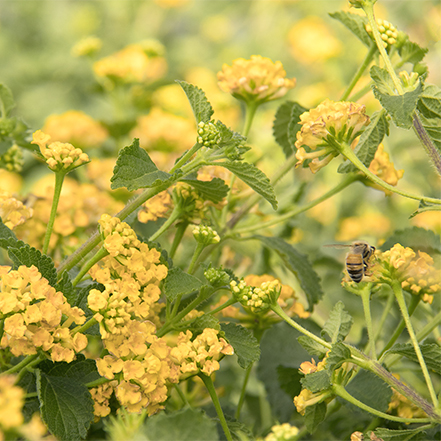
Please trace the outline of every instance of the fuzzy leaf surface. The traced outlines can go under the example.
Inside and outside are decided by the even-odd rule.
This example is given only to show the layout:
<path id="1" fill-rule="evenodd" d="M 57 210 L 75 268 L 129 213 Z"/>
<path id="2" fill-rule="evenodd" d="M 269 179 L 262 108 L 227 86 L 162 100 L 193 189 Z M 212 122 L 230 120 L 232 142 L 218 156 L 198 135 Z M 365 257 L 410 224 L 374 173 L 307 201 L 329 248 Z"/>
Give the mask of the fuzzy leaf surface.
<path id="1" fill-rule="evenodd" d="M 125 186 L 129 192 L 142 188 L 150 188 L 168 180 L 172 175 L 158 169 L 145 150 L 139 147 L 139 139 L 135 138 L 132 144 L 122 149 L 119 153 L 118 157 L 111 180 L 111 189 L 117 189 Z"/>
<path id="2" fill-rule="evenodd" d="M 441 121 L 439 117 L 429 118 L 424 117 L 426 116 L 420 115 L 419 120 L 423 128 L 429 139 L 438 152 L 439 155 L 441 155 Z M 417 130 L 420 131 L 418 125 L 417 126 Z M 424 137 L 424 131 L 423 134 Z"/>
<path id="3" fill-rule="evenodd" d="M 220 324 L 218 319 L 212 315 L 206 314 L 196 318 L 190 325 L 190 331 L 194 334 L 198 334 L 202 332 L 205 328 L 209 328 L 219 330 L 221 330 Z"/>
<path id="4" fill-rule="evenodd" d="M 305 294 L 308 300 L 309 306 L 308 311 L 312 311 L 313 307 L 320 299 L 323 295 L 319 277 L 308 260 L 307 256 L 299 252 L 291 245 L 280 238 L 274 237 L 256 236 L 257 239 L 261 240 L 264 245 L 271 250 L 277 252 L 282 259 L 288 269 L 296 275 Z"/>
<path id="5" fill-rule="evenodd" d="M 169 270 L 164 282 L 164 289 L 167 299 L 172 302 L 180 295 L 186 295 L 191 293 L 195 291 L 199 291 L 203 285 L 201 281 L 197 278 L 185 272 L 178 267 L 174 267 Z"/>
<path id="6" fill-rule="evenodd" d="M 24 242 L 18 240 L 14 232 L 9 228 L 5 225 L 0 216 L 0 247 L 6 249 L 9 247 L 19 247 L 25 245 Z"/>
<path id="7" fill-rule="evenodd" d="M 351 353 L 349 349 L 342 342 L 338 342 L 333 344 L 332 348 L 328 356 L 326 363 L 326 367 L 329 373 L 338 368 L 346 361 L 351 359 Z"/>
<path id="8" fill-rule="evenodd" d="M 427 85 L 424 90 L 420 97 L 418 104 L 418 109 L 424 117 L 429 118 L 441 118 L 441 89 L 433 85 Z"/>
<path id="9" fill-rule="evenodd" d="M 202 181 L 195 179 L 185 179 L 181 181 L 187 183 L 190 185 L 199 193 L 201 197 L 212 202 L 216 204 L 222 201 L 228 194 L 229 188 L 222 179 L 218 178 L 214 178 L 210 181 Z"/>
<path id="10" fill-rule="evenodd" d="M 184 81 L 175 81 L 180 85 L 184 91 L 188 99 L 196 119 L 197 123 L 201 122 L 209 122 L 214 112 L 211 105 L 207 99 L 204 91 L 198 87 Z"/>
<path id="11" fill-rule="evenodd" d="M 221 328 L 224 333 L 226 338 L 233 348 L 235 353 L 238 357 L 238 364 L 244 369 L 248 368 L 253 363 L 259 360 L 260 356 L 260 347 L 258 342 L 251 332 L 242 326 L 231 323 L 222 323 Z"/>
<path id="12" fill-rule="evenodd" d="M 305 412 L 305 422 L 306 428 L 309 433 L 313 433 L 317 428 L 318 425 L 325 419 L 326 415 L 327 408 L 326 403 L 322 402 L 315 405 L 306 407 Z"/>
<path id="13" fill-rule="evenodd" d="M 411 247 L 414 251 L 419 250 L 423 251 L 429 254 L 436 253 L 441 253 L 441 237 L 430 230 L 415 226 L 401 230 L 396 230 L 386 241 L 380 248 L 383 252 L 390 249 L 396 244 L 400 244 L 404 247 Z"/>
<path id="14" fill-rule="evenodd" d="M 275 117 L 273 124 L 273 135 L 277 143 L 281 146 L 286 157 L 288 157 L 295 151 L 295 147 L 292 145 L 288 136 L 288 129 L 291 118 L 291 112 L 295 104 L 295 103 L 291 101 L 287 101 L 279 106 L 276 112 Z"/>
<path id="15" fill-rule="evenodd" d="M 309 390 L 314 393 L 327 389 L 331 386 L 329 371 L 328 373 L 327 369 L 315 372 L 305 375 L 301 380 L 302 385 Z"/>
<path id="16" fill-rule="evenodd" d="M 385 428 L 376 428 L 374 431 L 375 435 L 385 441 L 426 441 L 433 438 L 428 438 L 425 431 L 419 428 L 415 429 L 397 430 L 393 430 Z"/>
<path id="17" fill-rule="evenodd" d="M 428 368 L 437 373 L 441 375 L 441 349 L 439 345 L 427 343 L 428 344 L 420 344 L 420 348 L 424 359 Z M 388 352 L 402 355 L 418 364 L 419 362 L 415 350 L 412 344 L 398 344 L 392 347 Z"/>
<path id="18" fill-rule="evenodd" d="M 327 334 L 333 344 L 339 341 L 343 341 L 348 334 L 352 326 L 353 319 L 349 313 L 345 310 L 345 306 L 342 301 L 338 301 L 330 313 L 328 321 L 325 324 L 321 333 L 322 337 Z"/>
<path id="19" fill-rule="evenodd" d="M 399 49 L 398 47 L 398 52 L 402 59 L 402 63 L 410 63 L 414 65 L 422 61 L 429 49 L 420 47 L 418 44 L 407 40 Z"/>
<path id="20" fill-rule="evenodd" d="M 298 341 L 303 348 L 311 355 L 316 356 L 320 358 L 323 358 L 328 350 L 328 349 L 323 346 L 311 338 L 305 335 L 301 335 L 298 339 Z"/>
<path id="21" fill-rule="evenodd" d="M 365 26 L 368 22 L 367 17 L 343 11 L 337 11 L 329 14 L 331 17 L 339 21 L 367 46 L 372 46 L 373 42 L 366 30 Z"/>

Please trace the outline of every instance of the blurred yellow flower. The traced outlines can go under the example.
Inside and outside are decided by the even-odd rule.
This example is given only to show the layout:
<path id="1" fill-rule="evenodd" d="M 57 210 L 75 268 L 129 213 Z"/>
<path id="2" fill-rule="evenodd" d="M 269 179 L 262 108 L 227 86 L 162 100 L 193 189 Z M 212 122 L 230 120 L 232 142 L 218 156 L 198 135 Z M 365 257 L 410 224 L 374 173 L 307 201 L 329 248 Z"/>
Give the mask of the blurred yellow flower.
<path id="1" fill-rule="evenodd" d="M 290 79 L 286 78 L 286 73 L 280 60 L 275 63 L 270 59 L 259 55 L 253 55 L 250 60 L 240 58 L 233 61 L 232 66 L 224 64 L 221 71 L 217 74 L 219 87 L 225 92 L 230 93 L 236 98 L 241 100 L 261 103 L 282 97 L 291 89 L 295 86 L 296 82 L 295 78 Z"/>
<path id="2" fill-rule="evenodd" d="M 89 36 L 82 39 L 75 44 L 71 51 L 72 55 L 78 57 L 86 56 L 90 56 L 94 55 L 101 50 L 102 46 L 102 40 L 95 36 Z"/>
<path id="3" fill-rule="evenodd" d="M 380 144 L 370 165 L 369 170 L 384 181 L 389 184 L 393 186 L 397 185 L 399 179 L 401 179 L 404 173 L 404 170 L 397 170 L 394 168 L 394 164 L 390 161 L 389 154 L 385 152 L 383 144 Z M 375 188 L 383 190 L 387 194 L 391 194 L 391 192 L 383 189 L 383 188 L 377 185 L 373 184 L 369 181 L 367 184 Z"/>
<path id="4" fill-rule="evenodd" d="M 33 216 L 33 209 L 25 206 L 22 202 L 15 198 L 9 193 L 0 189 L 0 216 L 3 222 L 8 228 L 12 229 L 19 225 L 21 225 Z"/>
<path id="5" fill-rule="evenodd" d="M 143 204 L 138 214 L 138 221 L 142 223 L 146 223 L 150 221 L 156 221 L 160 217 L 166 217 L 168 211 L 169 211 L 172 204 L 172 200 L 170 195 L 167 191 L 163 191 L 150 199 Z"/>
<path id="6" fill-rule="evenodd" d="M 391 227 L 391 222 L 388 217 L 379 212 L 369 211 L 359 216 L 353 216 L 345 218 L 340 221 L 339 230 L 335 236 L 336 240 L 344 242 L 351 241 L 360 237 L 373 236 L 379 239 L 386 237 Z"/>
<path id="7" fill-rule="evenodd" d="M 46 118 L 42 131 L 50 136 L 51 140 L 66 143 L 70 143 L 84 149 L 98 147 L 107 139 L 109 135 L 107 129 L 100 123 L 82 111 L 70 110 L 58 115 L 51 115 Z"/>
<path id="8" fill-rule="evenodd" d="M 289 441 L 294 439 L 299 433 L 299 429 L 295 426 L 291 426 L 288 422 L 280 425 L 275 425 L 271 427 L 271 431 L 264 439 L 264 441 Z"/>
<path id="9" fill-rule="evenodd" d="M 2 429 L 7 430 L 19 426 L 25 421 L 21 410 L 24 405 L 25 399 L 25 392 L 22 388 L 13 385 L 16 380 L 16 376 L 8 375 L 6 376 L 0 377 L 0 434 Z"/>
<path id="10" fill-rule="evenodd" d="M 189 0 L 155 0 L 155 3 L 164 8 L 176 8 L 184 6 L 189 3 Z"/>
<path id="11" fill-rule="evenodd" d="M 412 218 L 411 221 L 412 224 L 419 227 L 429 229 L 433 229 L 437 234 L 441 234 L 441 213 L 438 211 L 426 211 Z"/>
<path id="12" fill-rule="evenodd" d="M 311 64 L 319 61 L 323 61 L 336 56 L 340 53 L 342 45 L 332 34 L 324 21 L 318 17 L 306 17 L 295 24 L 290 30 L 288 34 L 288 40 L 291 46 L 291 50 L 294 57 L 298 60 L 307 64 Z"/>

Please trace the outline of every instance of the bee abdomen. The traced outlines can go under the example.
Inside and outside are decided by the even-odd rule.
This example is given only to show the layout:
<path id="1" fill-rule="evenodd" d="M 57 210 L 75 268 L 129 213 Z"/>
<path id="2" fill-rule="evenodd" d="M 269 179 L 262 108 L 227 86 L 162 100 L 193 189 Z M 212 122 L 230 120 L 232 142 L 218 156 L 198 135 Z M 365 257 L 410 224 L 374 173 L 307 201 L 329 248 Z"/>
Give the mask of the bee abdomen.
<path id="1" fill-rule="evenodd" d="M 348 273 L 350 277 L 354 282 L 358 283 L 362 280 L 364 271 L 363 270 L 363 265 L 359 263 L 356 263 L 346 262 L 346 268 Z"/>

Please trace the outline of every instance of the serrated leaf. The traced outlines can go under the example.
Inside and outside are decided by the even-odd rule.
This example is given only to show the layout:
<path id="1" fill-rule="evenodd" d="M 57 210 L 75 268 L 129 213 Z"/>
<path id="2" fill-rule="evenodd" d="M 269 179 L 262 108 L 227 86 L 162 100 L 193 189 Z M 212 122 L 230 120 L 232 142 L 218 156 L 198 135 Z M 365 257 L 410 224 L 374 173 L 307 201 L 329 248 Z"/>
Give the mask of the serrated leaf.
<path id="1" fill-rule="evenodd" d="M 368 47 L 372 45 L 373 43 L 372 39 L 369 36 L 364 26 L 369 22 L 365 16 L 362 16 L 343 11 L 337 11 L 329 14 L 331 17 L 339 21 L 347 28 Z"/>
<path id="2" fill-rule="evenodd" d="M 311 355 L 316 356 L 320 358 L 323 358 L 328 350 L 328 349 L 317 342 L 311 338 L 305 335 L 301 335 L 298 339 L 298 341 L 303 348 Z"/>
<path id="3" fill-rule="evenodd" d="M 26 244 L 18 248 L 8 248 L 8 255 L 13 262 L 15 267 L 22 265 L 29 267 L 33 265 L 37 267 L 42 276 L 47 279 L 51 286 L 55 286 L 57 281 L 57 272 L 54 263 L 50 257 L 46 255 L 44 255 L 37 249 Z"/>
<path id="4" fill-rule="evenodd" d="M 363 403 L 373 408 L 382 412 L 386 412 L 388 408 L 392 395 L 392 390 L 384 381 L 374 374 L 365 370 L 360 370 L 358 373 L 345 388 L 350 395 Z M 359 408 L 345 401 L 342 401 L 347 405 L 356 411 L 360 411 Z"/>
<path id="5" fill-rule="evenodd" d="M 77 296 L 76 295 L 76 291 L 71 282 L 69 275 L 67 271 L 64 271 L 61 277 L 57 283 L 56 282 L 55 289 L 58 291 L 62 292 L 63 294 L 66 298 L 68 302 L 68 303 L 72 305 L 75 301 Z"/>
<path id="6" fill-rule="evenodd" d="M 405 247 L 409 247 L 416 251 L 417 250 L 423 251 L 429 254 L 436 253 L 441 253 L 441 240 L 439 235 L 436 235 L 433 231 L 424 229 L 423 227 L 413 227 L 401 230 L 396 230 L 386 241 L 380 248 L 383 252 L 391 248 L 398 243 Z"/>
<path id="7" fill-rule="evenodd" d="M 175 81 L 181 86 L 187 96 L 193 111 L 194 115 L 196 119 L 197 123 L 201 122 L 209 122 L 214 112 L 211 105 L 207 99 L 204 91 L 198 87 L 184 81 Z"/>
<path id="8" fill-rule="evenodd" d="M 79 381 L 72 378 L 47 375 L 42 370 L 36 370 L 37 380 L 37 389 L 42 418 L 52 434 L 62 441 L 77 441 L 81 439 L 86 438 L 89 427 L 94 418 L 93 410 L 94 408 L 93 400 L 87 387 Z"/>
<path id="9" fill-rule="evenodd" d="M 350 314 L 344 309 L 345 305 L 340 301 L 338 301 L 330 313 L 328 321 L 325 324 L 321 333 L 323 335 L 328 335 L 332 343 L 335 343 L 339 341 L 343 341 L 348 334 L 352 326 L 353 320 Z"/>
<path id="10" fill-rule="evenodd" d="M 330 376 L 328 370 L 323 370 L 305 375 L 305 377 L 301 379 L 301 383 L 303 387 L 309 390 L 314 393 L 327 389 L 331 387 Z"/>
<path id="11" fill-rule="evenodd" d="M 222 179 L 218 178 L 214 178 L 210 181 L 202 181 L 195 179 L 185 179 L 181 181 L 184 182 L 192 186 L 199 194 L 202 198 L 210 201 L 216 204 L 222 201 L 228 194 L 229 188 Z"/>
<path id="12" fill-rule="evenodd" d="M 211 165 L 219 165 L 229 170 L 270 203 L 275 211 L 277 208 L 277 199 L 273 187 L 272 187 L 268 178 L 263 172 L 252 164 L 246 162 L 236 161 L 229 162 L 215 163 Z"/>
<path id="13" fill-rule="evenodd" d="M 365 166 L 368 167 L 374 158 L 376 152 L 379 145 L 382 141 L 384 137 L 388 132 L 388 123 L 384 115 L 384 111 L 374 112 L 371 118 L 371 121 L 362 134 L 354 150 L 354 152 L 358 158 L 362 161 Z M 350 161 L 347 160 L 339 166 L 338 171 L 340 173 L 345 173 L 354 172 L 358 170 Z"/>
<path id="14" fill-rule="evenodd" d="M 288 126 L 288 139 L 294 150 L 296 151 L 295 143 L 297 140 L 297 132 L 301 130 L 300 117 L 303 113 L 307 112 L 308 110 L 299 104 L 295 102 L 291 110 L 291 117 Z"/>
<path id="15" fill-rule="evenodd" d="M 205 314 L 196 318 L 191 324 L 189 328 L 194 335 L 203 332 L 204 329 L 207 328 L 215 329 L 219 331 L 221 328 L 219 323 L 219 319 L 210 314 Z"/>
<path id="16" fill-rule="evenodd" d="M 257 340 L 250 331 L 243 327 L 232 323 L 222 323 L 221 328 L 224 333 L 226 338 L 233 348 L 235 353 L 238 357 L 238 364 L 244 369 L 248 368 L 253 363 L 259 360 L 260 354 L 260 348 Z"/>
<path id="17" fill-rule="evenodd" d="M 426 435 L 426 431 L 422 430 L 421 428 L 413 429 L 397 430 L 393 430 L 385 428 L 376 428 L 374 431 L 375 435 L 384 441 L 419 441 L 417 440 L 426 441 L 429 439 Z"/>
<path id="18" fill-rule="evenodd" d="M 125 186 L 129 192 L 142 188 L 150 188 L 168 180 L 172 176 L 164 171 L 158 170 L 146 151 L 139 147 L 139 139 L 135 138 L 132 144 L 122 149 L 119 153 L 118 157 L 111 180 L 111 189 L 117 189 Z"/>
<path id="19" fill-rule="evenodd" d="M 312 311 L 313 307 L 320 299 L 324 295 L 320 283 L 320 279 L 310 263 L 307 256 L 300 253 L 291 245 L 280 238 L 274 237 L 256 236 L 256 238 L 260 240 L 271 250 L 277 252 L 284 262 L 286 267 L 295 274 L 308 300 L 309 306 L 308 311 Z"/>
<path id="20" fill-rule="evenodd" d="M 373 81 L 375 86 L 380 92 L 384 94 L 393 95 L 395 90 L 394 84 L 387 71 L 387 70 L 374 65 L 371 68 L 369 73 Z"/>
<path id="21" fill-rule="evenodd" d="M 403 45 L 398 48 L 398 52 L 400 55 L 402 60 L 402 64 L 406 63 L 410 63 L 414 65 L 422 61 L 429 49 L 420 47 L 418 44 L 407 40 Z"/>
<path id="22" fill-rule="evenodd" d="M 187 408 L 167 414 L 163 412 L 149 417 L 145 425 L 144 433 L 148 441 L 202 441 L 211 440 L 215 441 L 219 440 L 215 421 L 206 416 L 206 414 L 200 410 Z"/>
<path id="23" fill-rule="evenodd" d="M 286 367 L 280 364 L 277 368 L 277 378 L 280 386 L 282 390 L 292 397 L 299 395 L 301 391 L 301 380 L 303 377 L 297 368 Z"/>
<path id="24" fill-rule="evenodd" d="M 9 113 L 11 109 L 15 107 L 15 103 L 12 92 L 11 91 L 8 87 L 2 84 L 0 84 L 0 111 L 1 117 L 5 118 Z"/>
<path id="25" fill-rule="evenodd" d="M 421 80 L 413 91 L 407 92 L 402 95 L 396 95 L 390 86 L 390 82 L 385 82 L 385 69 L 378 68 L 376 65 L 371 68 L 371 76 L 374 81 L 373 90 L 375 96 L 390 115 L 395 124 L 399 127 L 407 128 L 408 129 L 412 127 L 413 121 L 413 115 L 420 96 L 423 90 L 423 86 Z M 381 81 L 377 80 L 381 77 Z"/>
<path id="26" fill-rule="evenodd" d="M 429 118 L 441 118 L 441 89 L 433 85 L 427 85 L 422 93 L 418 102 L 418 109 L 424 117 Z"/>
<path id="27" fill-rule="evenodd" d="M 195 277 L 185 272 L 178 267 L 174 267 L 169 270 L 166 278 L 164 282 L 164 289 L 167 299 L 172 302 L 180 295 L 186 295 L 191 293 L 195 291 L 199 291 L 203 285 L 201 281 Z"/>
<path id="28" fill-rule="evenodd" d="M 305 423 L 307 431 L 312 434 L 316 430 L 318 425 L 325 419 L 326 415 L 327 408 L 326 403 L 322 402 L 315 405 L 306 407 L 305 412 Z"/>
<path id="29" fill-rule="evenodd" d="M 414 125 L 416 129 L 419 133 L 422 138 L 428 137 L 427 141 L 430 143 L 431 142 L 441 156 L 441 119 L 437 117 L 435 118 L 427 118 L 422 115 L 419 115 L 418 118 L 414 118 Z"/>
<path id="30" fill-rule="evenodd" d="M 5 225 L 0 216 L 0 247 L 6 249 L 12 246 L 12 247 L 17 246 L 18 241 L 22 243 L 18 246 L 20 246 L 24 245 L 24 242 L 19 241 L 12 230 L 10 229 Z"/>
<path id="31" fill-rule="evenodd" d="M 326 366 L 329 373 L 336 369 L 340 367 L 343 363 L 351 358 L 351 354 L 350 349 L 345 346 L 342 342 L 338 342 L 332 345 L 332 349 L 329 353 L 326 362 Z"/>
<path id="32" fill-rule="evenodd" d="M 428 368 L 437 373 L 441 375 L 441 347 L 436 344 L 420 344 L 420 348 L 424 359 Z M 392 347 L 388 352 L 389 353 L 400 354 L 413 361 L 419 363 L 415 350 L 412 344 L 398 344 Z"/>

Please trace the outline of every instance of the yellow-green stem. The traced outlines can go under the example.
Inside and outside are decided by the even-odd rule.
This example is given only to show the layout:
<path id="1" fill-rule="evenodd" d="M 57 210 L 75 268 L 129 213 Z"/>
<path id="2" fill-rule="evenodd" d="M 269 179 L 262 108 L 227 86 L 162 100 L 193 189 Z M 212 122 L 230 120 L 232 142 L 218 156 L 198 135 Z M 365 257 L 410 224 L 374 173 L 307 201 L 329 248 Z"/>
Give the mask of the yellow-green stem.
<path id="1" fill-rule="evenodd" d="M 47 254 L 49 248 L 50 240 L 52 233 L 56 215 L 60 197 L 62 187 L 64 179 L 66 173 L 64 170 L 62 171 L 55 172 L 55 184 L 54 193 L 51 210 L 50 217 L 48 222 L 44 239 L 43 248 L 42 250 L 43 254 Z"/>
<path id="2" fill-rule="evenodd" d="M 32 354 L 34 355 L 29 355 L 20 362 L 9 369 L 1 373 L 0 376 L 12 374 L 24 368 L 31 363 L 36 359 L 39 358 L 39 354 Z"/>
<path id="3" fill-rule="evenodd" d="M 241 393 L 237 407 L 235 414 L 235 415 L 236 420 L 239 420 L 241 411 L 245 398 L 246 393 L 246 389 L 250 374 L 253 367 L 254 363 L 251 363 L 246 370 L 242 386 Z"/>
<path id="4" fill-rule="evenodd" d="M 176 206 L 175 206 L 170 216 L 165 222 L 155 233 L 150 236 L 149 240 L 152 241 L 156 240 L 159 237 L 180 217 L 182 211 L 180 206 L 178 205 Z"/>
<path id="5" fill-rule="evenodd" d="M 189 266 L 188 271 L 189 274 L 193 274 L 196 268 L 196 264 L 198 259 L 202 252 L 205 247 L 205 244 L 198 242 L 196 247 L 191 261 Z"/>
<path id="6" fill-rule="evenodd" d="M 360 291 L 360 295 L 361 295 L 366 324 L 367 328 L 369 341 L 369 345 L 371 352 L 371 357 L 376 360 L 375 340 L 372 323 L 372 318 L 370 308 L 370 300 L 372 283 L 367 283 Z"/>
<path id="7" fill-rule="evenodd" d="M 83 277 L 89 270 L 94 265 L 110 253 L 103 247 L 101 247 L 94 256 L 91 257 L 82 267 L 77 275 L 72 282 L 72 285 L 75 286 L 81 281 Z"/>
<path id="8" fill-rule="evenodd" d="M 176 230 L 171 248 L 169 254 L 172 259 L 174 258 L 176 251 L 182 239 L 186 229 L 188 225 L 189 224 L 187 220 L 183 220 L 176 226 Z"/>

